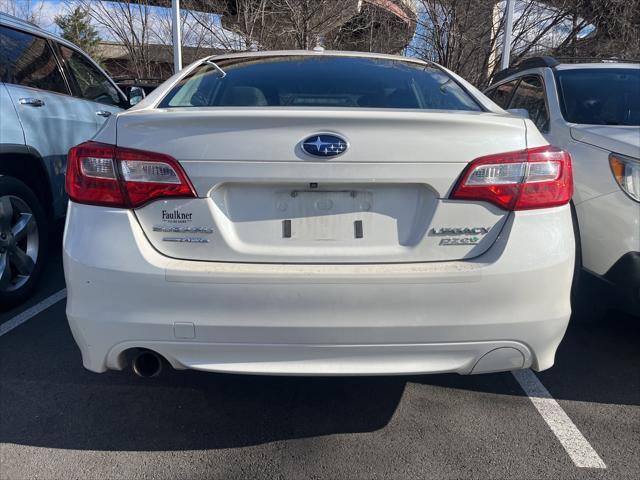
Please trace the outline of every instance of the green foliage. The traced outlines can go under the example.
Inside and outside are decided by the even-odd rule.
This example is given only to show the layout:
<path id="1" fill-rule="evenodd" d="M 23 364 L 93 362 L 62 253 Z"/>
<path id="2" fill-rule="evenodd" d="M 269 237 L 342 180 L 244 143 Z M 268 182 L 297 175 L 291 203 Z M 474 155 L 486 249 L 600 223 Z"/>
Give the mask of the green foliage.
<path id="1" fill-rule="evenodd" d="M 97 46 L 100 41 L 100 37 L 98 32 L 91 23 L 91 17 L 88 11 L 77 5 L 73 10 L 66 14 L 55 16 L 55 24 L 61 29 L 62 37 L 70 41 L 85 51 L 96 60 L 100 60 L 97 57 Z"/>

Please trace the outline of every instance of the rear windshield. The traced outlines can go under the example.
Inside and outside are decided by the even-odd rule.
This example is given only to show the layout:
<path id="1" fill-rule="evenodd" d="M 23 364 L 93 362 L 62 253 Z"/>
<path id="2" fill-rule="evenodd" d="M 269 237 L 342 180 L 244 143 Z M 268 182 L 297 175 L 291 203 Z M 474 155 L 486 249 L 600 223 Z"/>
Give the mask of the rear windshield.
<path id="1" fill-rule="evenodd" d="M 579 124 L 640 126 L 640 68 L 599 68 L 597 69 L 581 69 L 561 70 L 556 72 L 558 88 L 562 112 L 566 121 Z"/>
<path id="2" fill-rule="evenodd" d="M 282 56 L 221 60 L 215 65 L 205 62 L 177 84 L 162 101 L 158 107 L 228 107 L 232 106 L 259 107 L 327 107 L 430 109 L 481 111 L 480 107 L 468 93 L 452 78 L 438 67 L 389 59 L 326 56 Z"/>

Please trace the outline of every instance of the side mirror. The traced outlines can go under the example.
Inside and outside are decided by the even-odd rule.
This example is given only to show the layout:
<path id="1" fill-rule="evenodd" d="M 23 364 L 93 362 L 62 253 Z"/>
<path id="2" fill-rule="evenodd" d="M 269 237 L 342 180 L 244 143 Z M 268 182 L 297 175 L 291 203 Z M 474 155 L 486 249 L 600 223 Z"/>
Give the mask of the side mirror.
<path id="1" fill-rule="evenodd" d="M 144 99 L 146 95 L 144 91 L 141 87 L 135 86 L 131 86 L 128 90 L 128 101 L 130 106 L 134 106 Z"/>
<path id="2" fill-rule="evenodd" d="M 522 118 L 529 119 L 530 119 L 530 116 L 528 110 L 523 108 L 515 108 L 513 109 L 508 109 L 507 112 L 511 113 L 511 114 Z"/>

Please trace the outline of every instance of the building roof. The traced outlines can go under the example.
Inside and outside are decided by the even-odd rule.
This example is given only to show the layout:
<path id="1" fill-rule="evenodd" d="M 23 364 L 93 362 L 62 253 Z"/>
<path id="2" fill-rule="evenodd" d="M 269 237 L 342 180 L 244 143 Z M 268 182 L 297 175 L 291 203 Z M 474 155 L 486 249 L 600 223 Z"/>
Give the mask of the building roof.
<path id="1" fill-rule="evenodd" d="M 122 44 L 117 42 L 101 41 L 97 47 L 98 55 L 105 60 L 118 60 L 125 61 L 130 59 L 128 49 Z M 149 61 L 160 63 L 173 63 L 173 54 L 172 45 L 152 44 L 147 45 L 147 53 Z M 182 52 L 185 63 L 190 63 L 199 59 L 208 57 L 218 54 L 223 50 L 204 47 L 197 47 L 182 46 Z"/>

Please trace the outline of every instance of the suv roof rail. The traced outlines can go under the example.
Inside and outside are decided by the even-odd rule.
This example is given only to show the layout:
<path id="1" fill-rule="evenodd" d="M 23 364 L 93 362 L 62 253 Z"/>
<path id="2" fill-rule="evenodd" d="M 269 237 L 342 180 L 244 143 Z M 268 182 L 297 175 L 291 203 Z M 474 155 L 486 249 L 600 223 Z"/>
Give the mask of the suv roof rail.
<path id="1" fill-rule="evenodd" d="M 6 17 L 18 23 L 24 24 L 34 28 L 41 29 L 38 25 L 33 22 L 10 14 L 5 12 L 0 12 L 0 17 Z"/>
<path id="2" fill-rule="evenodd" d="M 640 59 L 630 59 L 611 57 L 555 57 L 562 63 L 623 63 L 640 63 Z"/>
<path id="3" fill-rule="evenodd" d="M 516 73 L 525 70 L 533 68 L 546 67 L 553 68 L 561 63 L 553 57 L 549 56 L 538 56 L 524 59 L 515 65 L 510 67 L 495 74 L 491 83 L 495 83 Z"/>

